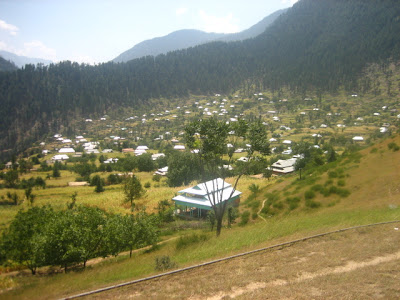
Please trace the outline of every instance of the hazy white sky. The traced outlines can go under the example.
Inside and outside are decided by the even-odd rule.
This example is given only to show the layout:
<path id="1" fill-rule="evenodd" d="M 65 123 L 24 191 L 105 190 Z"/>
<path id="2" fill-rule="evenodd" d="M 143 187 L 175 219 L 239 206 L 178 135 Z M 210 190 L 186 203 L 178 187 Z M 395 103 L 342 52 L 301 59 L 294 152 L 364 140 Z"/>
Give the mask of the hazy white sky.
<path id="1" fill-rule="evenodd" d="M 229 33 L 241 31 L 250 27 L 268 15 L 280 9 L 292 6 L 298 0 L 106 0 L 0 0 L 0 49 L 20 55 L 49 59 L 54 61 L 67 60 L 90 63 L 109 61 L 130 48 L 144 40 L 166 35 L 174 31 L 182 29 L 197 29 L 209 32 L 218 32 Z"/>

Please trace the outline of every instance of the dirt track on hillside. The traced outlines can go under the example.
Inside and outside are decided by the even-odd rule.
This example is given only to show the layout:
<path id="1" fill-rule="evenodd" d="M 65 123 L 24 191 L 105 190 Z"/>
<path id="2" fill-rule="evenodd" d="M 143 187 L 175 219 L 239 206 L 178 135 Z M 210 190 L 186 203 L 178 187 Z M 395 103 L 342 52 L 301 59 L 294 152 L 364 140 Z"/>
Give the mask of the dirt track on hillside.
<path id="1" fill-rule="evenodd" d="M 396 230 L 399 224 L 392 224 L 354 230 L 297 243 L 291 246 L 259 253 L 223 262 L 149 281 L 93 295 L 86 298 L 127 299 L 189 299 L 193 300 L 242 299 L 372 299 L 380 298 L 387 299 L 400 299 L 400 230 Z"/>

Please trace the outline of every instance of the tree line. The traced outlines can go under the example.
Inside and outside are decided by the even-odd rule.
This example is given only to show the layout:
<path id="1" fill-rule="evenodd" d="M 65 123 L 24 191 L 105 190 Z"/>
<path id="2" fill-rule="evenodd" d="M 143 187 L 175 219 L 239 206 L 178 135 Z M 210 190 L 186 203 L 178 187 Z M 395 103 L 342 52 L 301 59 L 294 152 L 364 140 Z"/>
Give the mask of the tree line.
<path id="1" fill-rule="evenodd" d="M 116 256 L 123 251 L 130 251 L 131 257 L 133 249 L 155 244 L 158 240 L 157 217 L 148 215 L 142 211 L 136 214 L 122 215 L 108 213 L 98 208 L 93 207 L 69 205 L 69 209 L 56 211 L 49 206 L 37 207 L 32 207 L 27 210 L 20 210 L 8 228 L 3 234 L 0 241 L 0 263 L 5 264 L 17 263 L 30 269 L 33 275 L 38 268 L 44 266 L 62 266 L 66 272 L 68 268 L 80 264 L 85 267 L 88 260 L 98 257 Z"/>
<path id="2" fill-rule="evenodd" d="M 258 37 L 240 42 L 215 42 L 154 57 L 145 57 L 120 64 L 106 63 L 93 66 L 66 61 L 46 67 L 27 65 L 21 70 L 0 73 L 0 146 L 7 151 L 2 152 L 2 157 L 9 157 L 13 151 L 20 152 L 48 133 L 72 126 L 74 120 L 89 116 L 99 116 L 115 108 L 123 106 L 140 107 L 146 105 L 150 99 L 183 97 L 193 94 L 229 93 L 239 89 L 250 92 L 251 86 L 263 90 L 279 91 L 283 87 L 288 87 L 291 91 L 303 94 L 311 90 L 335 92 L 341 87 L 349 91 L 360 90 L 358 78 L 368 63 L 384 63 L 388 58 L 398 59 L 400 51 L 400 22 L 398 18 L 400 5 L 396 0 L 379 1 L 303 0 L 282 15 Z"/>

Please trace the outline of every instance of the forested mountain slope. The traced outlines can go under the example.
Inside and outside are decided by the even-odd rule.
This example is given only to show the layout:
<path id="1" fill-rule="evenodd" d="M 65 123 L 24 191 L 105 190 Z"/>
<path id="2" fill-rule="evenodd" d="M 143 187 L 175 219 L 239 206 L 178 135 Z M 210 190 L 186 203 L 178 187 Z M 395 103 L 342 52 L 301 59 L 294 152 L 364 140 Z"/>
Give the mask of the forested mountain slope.
<path id="1" fill-rule="evenodd" d="M 113 62 L 126 62 L 130 60 L 150 55 L 155 56 L 161 54 L 165 54 L 172 51 L 184 49 L 213 41 L 236 41 L 248 39 L 259 35 L 265 31 L 267 27 L 273 23 L 280 15 L 287 10 L 280 10 L 268 16 L 248 29 L 238 33 L 231 34 L 213 33 L 209 33 L 198 30 L 185 29 L 173 32 L 165 36 L 144 41 L 136 45 L 130 49 L 124 52 L 114 59 Z"/>
<path id="2" fill-rule="evenodd" d="M 0 54 L 3 58 L 12 62 L 18 67 L 20 68 L 27 64 L 41 64 L 48 65 L 53 62 L 52 61 L 38 58 L 35 58 L 17 55 L 8 51 L 0 50 Z"/>
<path id="3" fill-rule="evenodd" d="M 17 68 L 13 63 L 7 60 L 0 56 L 0 71 L 15 71 Z"/>
<path id="4" fill-rule="evenodd" d="M 176 31 L 162 37 L 158 37 L 148 40 L 143 41 L 116 57 L 112 62 L 126 62 L 130 60 L 150 55 L 154 56 L 168 53 L 168 52 L 191 47 L 218 39 L 225 35 L 221 33 L 209 33 L 198 30 L 190 29 L 184 29 L 182 30 Z"/>
<path id="5" fill-rule="evenodd" d="M 0 149 L 20 151 L 44 135 L 70 126 L 73 119 L 104 114 L 113 107 L 145 105 L 147 99 L 163 97 L 170 98 L 193 94 L 228 93 L 239 89 L 246 89 L 251 83 L 261 90 L 266 89 L 278 90 L 285 86 L 294 91 L 303 92 L 309 90 L 334 91 L 341 86 L 354 91 L 360 89 L 357 79 L 369 63 L 385 63 L 389 59 L 397 60 L 400 52 L 400 2 L 393 0 L 378 1 L 370 0 L 343 1 L 339 0 L 301 0 L 279 18 L 262 34 L 256 38 L 238 42 L 213 42 L 192 48 L 154 57 L 146 57 L 123 64 L 107 63 L 95 66 L 80 65 L 76 63 L 64 62 L 46 67 L 28 66 L 15 72 L 0 74 Z"/>

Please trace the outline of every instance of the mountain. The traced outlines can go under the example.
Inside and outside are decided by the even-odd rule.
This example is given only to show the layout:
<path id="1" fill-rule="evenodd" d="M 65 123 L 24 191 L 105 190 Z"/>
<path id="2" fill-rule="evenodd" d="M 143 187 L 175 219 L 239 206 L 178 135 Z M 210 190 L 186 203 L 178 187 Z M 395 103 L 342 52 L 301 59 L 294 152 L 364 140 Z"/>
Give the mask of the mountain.
<path id="1" fill-rule="evenodd" d="M 0 56 L 0 71 L 13 71 L 17 69 L 17 67 L 11 62 L 7 60 Z"/>
<path id="2" fill-rule="evenodd" d="M 238 33 L 228 34 L 218 39 L 218 41 L 227 41 L 225 42 L 234 41 L 238 41 L 256 37 L 261 34 L 281 15 L 285 13 L 288 9 L 283 9 L 275 12 L 266 17 L 262 20 L 256 24 L 249 28 L 243 31 Z"/>
<path id="3" fill-rule="evenodd" d="M 224 34 L 212 33 L 208 33 L 198 30 L 185 29 L 183 30 L 176 31 L 162 37 L 158 37 L 153 39 L 144 41 L 136 45 L 132 48 L 124 52 L 114 59 L 113 58 L 113 62 L 125 62 L 137 58 L 150 55 L 155 56 L 179 49 L 183 49 L 195 46 L 200 44 L 205 43 L 221 38 Z"/>
<path id="4" fill-rule="evenodd" d="M 0 149 L 20 152 L 45 135 L 61 130 L 73 132 L 74 120 L 90 116 L 97 117 L 113 109 L 135 108 L 148 105 L 150 99 L 166 99 L 220 93 L 232 93 L 239 89 L 249 96 L 254 89 L 260 91 L 269 90 L 276 93 L 285 88 L 297 94 L 305 94 L 309 91 L 329 92 L 334 93 L 339 90 L 368 92 L 371 87 L 371 79 L 359 80 L 367 66 L 374 64 L 384 65 L 391 61 L 400 62 L 400 2 L 396 0 L 377 1 L 373 0 L 300 0 L 274 22 L 257 38 L 234 42 L 213 42 L 153 57 L 148 56 L 132 60 L 124 64 L 106 63 L 94 66 L 81 65 L 77 63 L 63 62 L 54 65 L 37 67 L 30 65 L 17 72 L 0 72 Z"/>
<path id="5" fill-rule="evenodd" d="M 20 56 L 6 51 L 0 50 L 0 56 L 7 60 L 12 61 L 19 69 L 27 64 L 35 64 L 33 65 L 40 64 L 48 65 L 53 62 L 52 61 L 39 58 L 33 58 L 24 56 Z"/>
<path id="6" fill-rule="evenodd" d="M 214 33 L 208 33 L 198 30 L 185 29 L 173 32 L 165 36 L 144 41 L 136 45 L 132 48 L 124 52 L 114 59 L 113 62 L 125 62 L 137 58 L 150 55 L 155 56 L 177 50 L 184 49 L 213 41 L 238 41 L 255 37 L 265 31 L 266 28 L 270 25 L 282 14 L 286 11 L 286 9 L 275 12 L 262 20 L 248 29 L 241 32 L 232 34 Z"/>

